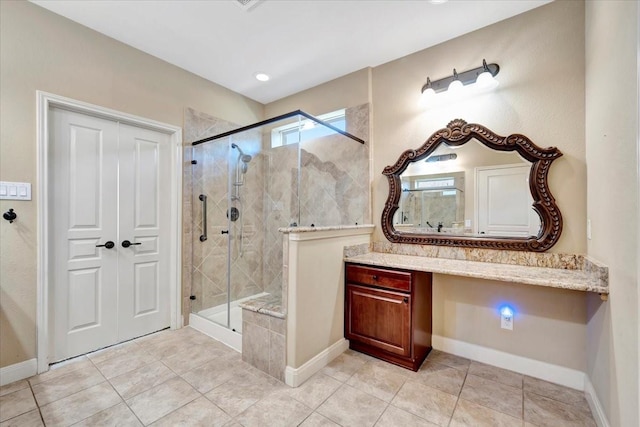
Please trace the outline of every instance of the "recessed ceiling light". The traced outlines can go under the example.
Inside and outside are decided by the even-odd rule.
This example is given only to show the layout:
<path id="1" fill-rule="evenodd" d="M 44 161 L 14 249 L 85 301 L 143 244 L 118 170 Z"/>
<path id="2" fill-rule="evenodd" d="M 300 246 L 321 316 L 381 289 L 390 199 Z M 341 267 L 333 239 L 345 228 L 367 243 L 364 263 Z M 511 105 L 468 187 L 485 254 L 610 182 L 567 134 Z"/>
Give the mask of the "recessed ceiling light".
<path id="1" fill-rule="evenodd" d="M 435 4 L 442 4 L 447 2 L 449 0 L 429 0 L 430 3 Z"/>
<path id="2" fill-rule="evenodd" d="M 257 73 L 254 75 L 257 80 L 264 82 L 268 81 L 270 78 L 270 76 L 264 73 Z"/>

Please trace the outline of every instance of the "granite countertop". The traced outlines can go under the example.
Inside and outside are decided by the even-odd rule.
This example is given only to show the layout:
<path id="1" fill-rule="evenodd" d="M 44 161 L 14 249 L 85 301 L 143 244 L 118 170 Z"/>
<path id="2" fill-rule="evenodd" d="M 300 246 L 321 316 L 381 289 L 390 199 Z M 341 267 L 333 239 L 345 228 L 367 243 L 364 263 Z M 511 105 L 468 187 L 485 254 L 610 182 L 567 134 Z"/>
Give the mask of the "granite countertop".
<path id="1" fill-rule="evenodd" d="M 252 299 L 239 303 L 239 307 L 247 310 L 272 316 L 278 318 L 286 318 L 286 310 L 283 309 L 281 301 L 281 297 L 272 295 L 268 295 Z"/>
<path id="2" fill-rule="evenodd" d="M 372 224 L 364 224 L 360 225 L 348 225 L 326 226 L 306 226 L 284 227 L 279 228 L 278 231 L 282 233 L 301 233 L 308 232 L 329 231 L 344 230 L 361 229 L 372 228 L 375 226 Z"/>
<path id="3" fill-rule="evenodd" d="M 443 274 L 511 282 L 580 291 L 595 292 L 605 295 L 609 293 L 608 283 L 604 283 L 598 275 L 583 269 L 567 269 L 506 264 L 419 256 L 377 252 L 367 252 L 362 254 L 355 254 L 351 256 L 345 256 L 344 260 L 352 263 L 430 272 Z"/>

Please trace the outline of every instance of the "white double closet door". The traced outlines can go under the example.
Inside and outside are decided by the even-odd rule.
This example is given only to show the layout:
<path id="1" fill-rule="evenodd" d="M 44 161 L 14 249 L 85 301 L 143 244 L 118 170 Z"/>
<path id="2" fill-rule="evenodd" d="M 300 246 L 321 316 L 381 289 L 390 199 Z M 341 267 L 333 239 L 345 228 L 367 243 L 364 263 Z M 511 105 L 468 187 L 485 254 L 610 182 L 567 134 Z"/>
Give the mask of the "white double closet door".
<path id="1" fill-rule="evenodd" d="M 49 352 L 55 361 L 82 354 L 170 326 L 169 277 L 170 182 L 170 135 L 114 121 L 53 107 L 50 111 L 50 170 L 48 176 L 50 200 L 50 255 L 51 265 L 49 309 L 53 348 Z"/>

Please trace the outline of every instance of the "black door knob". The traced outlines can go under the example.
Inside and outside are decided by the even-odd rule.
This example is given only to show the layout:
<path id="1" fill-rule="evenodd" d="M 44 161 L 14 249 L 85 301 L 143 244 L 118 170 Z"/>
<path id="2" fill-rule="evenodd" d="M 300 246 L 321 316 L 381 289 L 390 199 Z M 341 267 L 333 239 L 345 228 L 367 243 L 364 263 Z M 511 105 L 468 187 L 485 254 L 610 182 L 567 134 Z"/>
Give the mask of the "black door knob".
<path id="1" fill-rule="evenodd" d="M 122 247 L 127 248 L 131 246 L 137 245 L 141 245 L 141 243 L 133 243 L 128 240 L 125 240 L 121 243 Z"/>
<path id="2" fill-rule="evenodd" d="M 115 243 L 112 241 L 107 241 L 106 243 L 98 245 L 95 246 L 98 247 L 104 247 L 108 249 L 111 249 L 115 247 Z"/>

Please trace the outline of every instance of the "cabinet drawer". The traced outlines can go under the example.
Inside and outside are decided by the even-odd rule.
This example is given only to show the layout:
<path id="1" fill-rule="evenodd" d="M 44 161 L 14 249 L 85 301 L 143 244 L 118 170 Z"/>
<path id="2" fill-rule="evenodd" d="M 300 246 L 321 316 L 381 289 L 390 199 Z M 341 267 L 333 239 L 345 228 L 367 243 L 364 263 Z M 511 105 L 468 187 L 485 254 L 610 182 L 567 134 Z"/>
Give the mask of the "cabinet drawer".
<path id="1" fill-rule="evenodd" d="M 408 272 L 389 270 L 357 265 L 348 264 L 346 273 L 347 281 L 351 283 L 357 283 L 410 292 L 411 290 L 411 280 L 412 274 Z"/>

